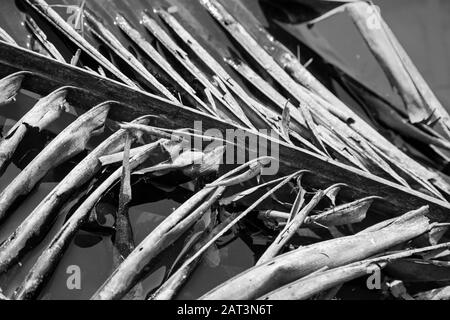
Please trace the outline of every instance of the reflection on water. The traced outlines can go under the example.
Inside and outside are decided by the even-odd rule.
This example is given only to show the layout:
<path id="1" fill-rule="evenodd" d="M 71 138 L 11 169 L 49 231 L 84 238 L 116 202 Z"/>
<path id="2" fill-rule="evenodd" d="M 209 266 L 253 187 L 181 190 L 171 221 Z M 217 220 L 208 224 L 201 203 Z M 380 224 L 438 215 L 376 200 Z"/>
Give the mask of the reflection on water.
<path id="1" fill-rule="evenodd" d="M 176 298 L 181 300 L 186 299 L 197 299 L 205 293 L 234 276 L 253 266 L 255 262 L 253 257 L 253 253 L 241 238 L 237 238 L 226 246 L 219 249 L 215 246 L 210 249 L 205 253 L 201 262 L 180 292 Z"/>
<path id="2" fill-rule="evenodd" d="M 77 299 L 89 299 L 92 295 L 110 274 L 112 266 L 112 243 L 109 237 L 101 236 L 85 232 L 80 230 L 68 248 L 56 271 L 41 295 L 41 299 L 66 299 L 70 300 Z M 70 266 L 79 266 L 81 273 L 81 289 L 68 290 L 67 283 L 69 275 L 67 272 Z M 87 241 L 90 245 L 85 245 Z M 91 241 L 96 238 L 95 242 Z"/>

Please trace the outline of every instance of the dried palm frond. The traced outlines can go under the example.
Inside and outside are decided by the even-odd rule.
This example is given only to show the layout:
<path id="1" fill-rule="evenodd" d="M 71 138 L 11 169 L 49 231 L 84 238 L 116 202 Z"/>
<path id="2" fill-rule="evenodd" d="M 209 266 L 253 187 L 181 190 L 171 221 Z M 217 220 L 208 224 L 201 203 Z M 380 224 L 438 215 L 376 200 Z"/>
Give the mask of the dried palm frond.
<path id="1" fill-rule="evenodd" d="M 199 0 L 191 5 L 212 18 L 209 26 L 230 43 L 213 40 L 194 17 L 199 12 L 189 11 L 180 1 L 180 9 L 166 8 L 164 0 L 153 1 L 153 11 L 143 11 L 144 5 L 132 15 L 117 14 L 115 1 L 105 3 L 106 16 L 98 13 L 95 5 L 83 1 L 74 28 L 52 7 L 43 0 L 25 0 L 28 5 L 56 30 L 46 31 L 64 41 L 51 43 L 45 29 L 27 15 L 27 31 L 42 44 L 44 56 L 20 47 L 4 30 L 0 28 L 0 105 L 7 108 L 22 89 L 41 97 L 0 141 L 0 169 L 5 170 L 18 153 L 19 147 L 33 129 L 42 131 L 75 109 L 84 112 L 54 138 L 0 193 L 0 220 L 5 221 L 15 206 L 21 207 L 20 199 L 27 198 L 47 173 L 78 155 L 83 157 L 6 238 L 0 247 L 0 273 L 9 273 L 13 267 L 46 240 L 43 251 L 10 299 L 36 299 L 51 278 L 74 236 L 88 221 L 97 204 L 120 184 L 113 242 L 114 270 L 91 299 L 144 299 L 144 281 L 159 256 L 174 249 L 174 245 L 204 219 L 209 221 L 200 234 L 194 234 L 179 254 L 164 282 L 150 298 L 157 299 L 174 298 L 207 253 L 227 233 L 252 222 L 260 231 L 265 244 L 252 267 L 203 295 L 203 299 L 309 298 L 320 293 L 325 297 L 333 297 L 341 285 L 365 274 L 376 262 L 399 281 L 447 281 L 448 263 L 444 260 L 449 216 L 450 179 L 438 171 L 445 156 L 440 149 L 448 149 L 447 115 L 383 21 L 383 39 L 361 24 L 365 2 L 340 1 L 324 7 L 322 1 L 297 0 L 316 8 L 320 20 L 347 8 L 407 104 L 406 112 L 386 101 L 337 66 L 332 67 L 332 74 L 362 107 L 375 106 L 375 120 L 394 129 L 396 135 L 425 144 L 443 158 L 439 161 L 422 154 L 427 166 L 418 160 L 411 144 L 406 151 L 396 147 L 377 125 L 359 115 L 316 78 L 280 40 L 274 38 L 239 1 Z M 179 175 L 194 193 L 137 244 L 128 209 L 135 195 L 132 179 L 153 182 L 170 175 Z M 73 196 L 79 200 L 68 204 L 71 213 L 52 236 L 50 231 L 63 213 L 58 209 Z M 305 230 L 323 232 L 311 244 L 305 245 L 298 236 Z M 446 288 L 411 296 L 419 298 L 445 297 Z M 229 151 L 245 160 L 243 164 L 223 162 Z M 246 137 L 240 141 L 227 135 L 231 130 Z M 264 173 L 274 164 L 280 169 L 269 177 Z M 90 143 L 95 136 L 103 140 L 92 148 Z M 387 59 L 386 52 L 396 52 L 394 59 Z M 411 279 L 414 272 L 428 276 Z M 259 155 L 260 144 L 269 148 Z M 431 127 L 434 120 L 439 124 L 438 130 Z"/>

